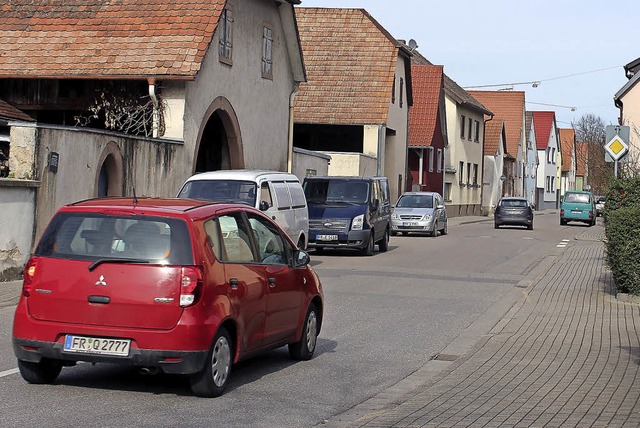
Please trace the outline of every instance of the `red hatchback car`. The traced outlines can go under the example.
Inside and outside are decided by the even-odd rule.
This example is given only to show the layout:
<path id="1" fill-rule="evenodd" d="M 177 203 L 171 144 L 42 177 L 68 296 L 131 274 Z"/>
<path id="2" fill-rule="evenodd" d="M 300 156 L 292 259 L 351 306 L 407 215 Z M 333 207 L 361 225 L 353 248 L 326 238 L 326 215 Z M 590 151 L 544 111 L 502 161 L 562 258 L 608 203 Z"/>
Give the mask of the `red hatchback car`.
<path id="1" fill-rule="evenodd" d="M 287 345 L 293 359 L 307 360 L 313 356 L 323 317 L 323 293 L 319 279 L 309 264 L 309 254 L 298 249 L 276 224 L 256 209 L 239 204 L 221 204 L 185 199 L 110 198 L 89 200 L 63 206 L 51 220 L 25 269 L 22 295 L 16 309 L 13 328 L 13 347 L 23 379 L 31 383 L 52 383 L 64 367 L 80 361 L 104 362 L 136 366 L 146 370 L 189 375 L 192 391 L 199 396 L 218 396 L 224 393 L 233 363 L 263 351 Z"/>

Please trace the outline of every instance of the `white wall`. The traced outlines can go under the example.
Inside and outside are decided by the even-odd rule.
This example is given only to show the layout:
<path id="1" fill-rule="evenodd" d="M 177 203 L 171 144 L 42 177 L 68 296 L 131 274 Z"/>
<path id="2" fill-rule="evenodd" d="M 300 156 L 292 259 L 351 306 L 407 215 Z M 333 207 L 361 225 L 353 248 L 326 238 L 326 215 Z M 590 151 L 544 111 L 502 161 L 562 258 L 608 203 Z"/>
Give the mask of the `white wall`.
<path id="1" fill-rule="evenodd" d="M 395 130 L 395 135 L 389 136 L 385 136 L 385 158 L 383 161 L 383 175 L 389 178 L 389 182 L 390 194 L 391 200 L 395 200 L 399 197 L 398 190 L 398 176 L 402 175 L 401 186 L 401 191 L 405 190 L 407 179 L 406 174 L 407 164 L 408 126 L 409 110 L 409 106 L 407 98 L 407 80 L 408 78 L 403 57 L 399 55 L 396 65 L 395 72 L 396 95 L 394 104 L 389 99 L 389 112 L 386 127 Z M 402 89 L 402 95 L 400 92 L 400 78 L 402 78 L 404 83 Z M 403 101 L 402 108 L 400 105 L 400 100 L 401 96 Z"/>
<path id="2" fill-rule="evenodd" d="M 465 162 L 464 183 L 467 179 L 467 163 L 478 164 L 478 174 L 482 174 L 484 127 L 484 115 L 459 105 L 447 95 L 445 102 L 447 115 L 446 120 L 449 147 L 445 149 L 445 166 L 457 169 L 457 174 L 445 174 L 445 181 L 452 183 L 451 198 L 451 205 L 470 205 L 481 204 L 481 188 L 467 187 L 461 187 L 459 183 L 460 179 L 459 162 Z M 472 129 L 472 141 L 468 140 L 468 118 L 471 118 L 474 127 L 477 120 L 480 125 L 480 131 L 479 142 L 475 142 L 475 129 Z M 465 115 L 465 137 L 461 138 L 461 115 Z M 478 183 L 482 182 L 482 177 L 478 177 Z"/>
<path id="3" fill-rule="evenodd" d="M 231 66 L 221 63 L 218 57 L 219 32 L 217 30 L 195 81 L 186 83 L 185 127 L 184 132 L 186 170 L 178 182 L 190 175 L 195 161 L 198 132 L 203 124 L 204 117 L 213 100 L 222 96 L 230 102 L 239 121 L 240 137 L 243 147 L 245 167 L 286 171 L 287 167 L 287 153 L 289 110 L 289 96 L 294 89 L 294 85 L 285 38 L 279 13 L 275 2 L 262 2 L 247 0 L 230 0 L 233 7 L 233 49 Z M 273 26 L 273 80 L 262 78 L 261 71 L 263 28 L 265 21 Z"/>
<path id="4" fill-rule="evenodd" d="M 0 273 L 10 268 L 22 268 L 28 260 L 32 251 L 35 214 L 35 195 L 38 183 L 34 181 L 5 179 L 0 179 L 0 207 L 2 207 L 2 215 L 0 215 Z"/>

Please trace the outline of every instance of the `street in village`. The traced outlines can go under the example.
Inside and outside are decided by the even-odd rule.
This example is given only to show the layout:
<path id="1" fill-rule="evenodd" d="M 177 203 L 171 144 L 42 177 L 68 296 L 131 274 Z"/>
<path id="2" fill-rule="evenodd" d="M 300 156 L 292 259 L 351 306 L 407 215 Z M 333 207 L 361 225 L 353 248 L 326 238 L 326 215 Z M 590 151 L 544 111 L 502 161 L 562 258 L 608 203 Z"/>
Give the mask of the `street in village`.
<path id="1" fill-rule="evenodd" d="M 557 210 L 537 212 L 533 232 L 519 227 L 494 229 L 490 217 L 453 217 L 447 235 L 434 238 L 423 236 L 392 237 L 388 252 L 366 257 L 350 253 L 328 252 L 312 256 L 312 263 L 324 284 L 326 304 L 325 320 L 314 359 L 307 362 L 291 362 L 284 347 L 237 365 L 225 396 L 213 399 L 195 398 L 183 377 L 165 375 L 143 376 L 133 369 L 113 366 L 81 364 L 64 370 L 54 385 L 29 385 L 18 375 L 10 341 L 14 303 L 20 291 L 18 282 L 0 284 L 1 345 L 0 350 L 0 398 L 3 402 L 3 426 L 45 425 L 55 427 L 82 426 L 218 426 L 222 427 L 409 426 L 639 426 L 640 392 L 636 386 L 640 368 L 638 339 L 640 306 L 616 300 L 610 274 L 603 263 L 603 226 L 559 225 Z"/>

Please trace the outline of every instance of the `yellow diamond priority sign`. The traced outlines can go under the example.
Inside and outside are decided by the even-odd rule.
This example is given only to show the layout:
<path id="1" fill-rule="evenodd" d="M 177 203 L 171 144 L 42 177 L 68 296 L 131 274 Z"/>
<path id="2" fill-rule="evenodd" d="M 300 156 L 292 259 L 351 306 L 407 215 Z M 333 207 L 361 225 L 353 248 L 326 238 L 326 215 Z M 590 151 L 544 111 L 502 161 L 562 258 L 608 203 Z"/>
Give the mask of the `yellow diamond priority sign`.
<path id="1" fill-rule="evenodd" d="M 615 161 L 620 160 L 623 156 L 627 154 L 628 150 L 628 146 L 620 136 L 616 134 L 604 147 L 606 151 L 611 157 Z"/>

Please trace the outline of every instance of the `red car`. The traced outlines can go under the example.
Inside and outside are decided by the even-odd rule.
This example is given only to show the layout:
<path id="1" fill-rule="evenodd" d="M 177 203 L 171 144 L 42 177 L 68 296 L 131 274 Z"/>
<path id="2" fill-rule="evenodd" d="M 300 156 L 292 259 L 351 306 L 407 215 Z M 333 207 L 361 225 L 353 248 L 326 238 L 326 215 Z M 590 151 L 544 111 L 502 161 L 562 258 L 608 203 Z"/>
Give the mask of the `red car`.
<path id="1" fill-rule="evenodd" d="M 200 396 L 218 396 L 223 393 L 234 363 L 263 351 L 287 345 L 293 359 L 307 360 L 313 356 L 323 317 L 323 293 L 319 279 L 309 264 L 309 254 L 300 250 L 273 221 L 254 208 L 237 204 L 219 204 L 188 199 L 109 198 L 84 201 L 62 207 L 52 219 L 25 268 L 22 295 L 16 309 L 13 328 L 13 346 L 22 378 L 31 383 L 52 383 L 64 367 L 80 361 L 113 363 L 140 367 L 144 371 L 164 372 L 189 375 L 193 394 Z"/>

